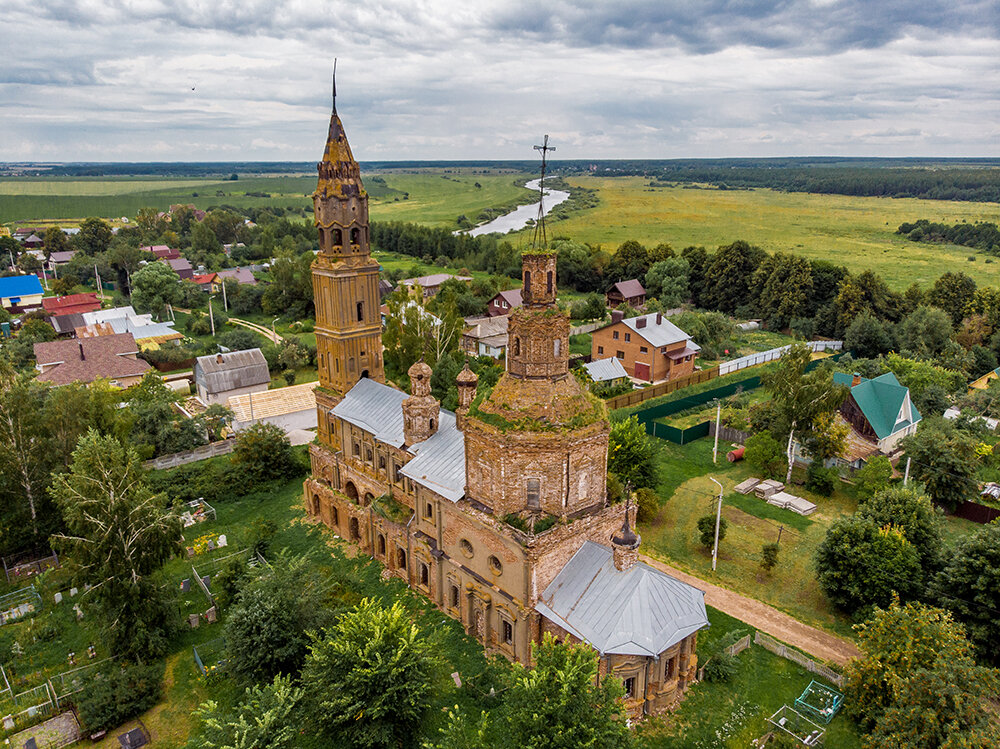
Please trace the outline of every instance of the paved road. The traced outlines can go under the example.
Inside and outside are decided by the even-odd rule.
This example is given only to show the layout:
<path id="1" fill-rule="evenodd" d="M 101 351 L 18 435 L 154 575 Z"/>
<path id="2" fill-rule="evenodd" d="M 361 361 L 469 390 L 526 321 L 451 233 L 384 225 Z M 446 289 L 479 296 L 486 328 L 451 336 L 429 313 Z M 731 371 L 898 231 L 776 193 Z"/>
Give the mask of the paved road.
<path id="1" fill-rule="evenodd" d="M 705 603 L 724 612 L 788 644 L 792 645 L 821 660 L 843 666 L 852 658 L 860 656 L 860 651 L 853 643 L 803 623 L 771 606 L 695 577 L 643 554 L 642 561 L 672 576 L 705 592 Z"/>

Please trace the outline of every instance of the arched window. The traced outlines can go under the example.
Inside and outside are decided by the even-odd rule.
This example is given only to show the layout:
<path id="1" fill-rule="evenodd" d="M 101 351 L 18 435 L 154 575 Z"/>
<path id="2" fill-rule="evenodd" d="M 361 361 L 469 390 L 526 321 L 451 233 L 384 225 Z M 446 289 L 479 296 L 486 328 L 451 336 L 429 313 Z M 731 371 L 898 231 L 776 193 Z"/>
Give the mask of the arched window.
<path id="1" fill-rule="evenodd" d="M 435 421 L 432 417 L 429 420 L 429 427 L 432 432 L 435 428 Z"/>
<path id="2" fill-rule="evenodd" d="M 548 294 L 552 294 L 554 285 L 553 272 L 548 270 L 547 275 L 547 281 L 546 285 Z"/>
<path id="3" fill-rule="evenodd" d="M 539 479 L 527 479 L 526 484 L 526 500 L 528 508 L 533 509 L 538 509 L 540 506 L 540 483 Z"/>
<path id="4" fill-rule="evenodd" d="M 364 321 L 364 302 L 359 300 L 356 304 L 357 321 Z"/>
<path id="5" fill-rule="evenodd" d="M 360 531 L 359 522 L 357 518 L 352 517 L 349 522 L 349 531 L 350 537 L 352 541 L 360 541 Z"/>
<path id="6" fill-rule="evenodd" d="M 397 566 L 400 568 L 405 570 L 407 567 L 407 562 L 406 551 L 400 547 L 397 551 Z"/>
<path id="7" fill-rule="evenodd" d="M 343 242 L 342 237 L 342 231 L 339 229 L 332 229 L 333 241 L 333 246 L 342 246 Z"/>
<path id="8" fill-rule="evenodd" d="M 352 228 L 350 234 L 351 244 L 356 245 L 360 243 L 360 230 L 357 228 Z"/>
<path id="9" fill-rule="evenodd" d="M 520 356 L 521 352 L 520 341 L 519 337 L 514 337 L 514 348 L 513 352 L 514 356 Z"/>
<path id="10" fill-rule="evenodd" d="M 420 585 L 425 586 L 425 587 L 429 586 L 429 569 L 428 565 L 424 563 L 420 563 Z"/>
<path id="11" fill-rule="evenodd" d="M 556 338 L 554 341 L 553 352 L 556 357 L 560 356 L 561 348 L 561 339 Z"/>
<path id="12" fill-rule="evenodd" d="M 348 372 L 354 373 L 355 369 L 355 360 L 352 356 L 348 360 Z"/>
<path id="13" fill-rule="evenodd" d="M 525 270 L 523 274 L 523 292 L 525 296 L 529 295 L 531 290 L 531 276 L 530 271 Z"/>

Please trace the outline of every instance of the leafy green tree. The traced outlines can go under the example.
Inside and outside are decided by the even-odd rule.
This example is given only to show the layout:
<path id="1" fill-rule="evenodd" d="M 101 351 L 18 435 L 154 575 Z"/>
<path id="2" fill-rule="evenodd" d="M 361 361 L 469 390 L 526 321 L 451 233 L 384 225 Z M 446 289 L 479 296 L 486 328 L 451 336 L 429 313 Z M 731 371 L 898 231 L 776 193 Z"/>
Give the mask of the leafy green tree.
<path id="1" fill-rule="evenodd" d="M 951 341 L 954 332 L 951 318 L 941 309 L 936 307 L 920 306 L 900 322 L 898 335 L 900 346 L 904 355 L 912 358 L 933 357 L 942 353 Z"/>
<path id="2" fill-rule="evenodd" d="M 655 460 L 655 447 L 635 414 L 628 418 L 612 424 L 609 438 L 608 461 L 608 471 L 615 474 L 622 483 L 634 489 L 642 487 L 655 487 L 657 479 Z"/>
<path id="3" fill-rule="evenodd" d="M 276 258 L 270 267 L 271 283 L 267 284 L 261 299 L 261 307 L 266 314 L 286 316 L 295 319 L 314 317 L 313 291 L 311 265 L 313 255 L 309 254 L 299 256 L 284 256 Z"/>
<path id="4" fill-rule="evenodd" d="M 654 519 L 658 513 L 660 508 L 660 502 L 658 494 L 652 489 L 646 487 L 642 487 L 635 491 L 635 495 L 637 510 L 637 520 L 644 522 L 648 522 Z"/>
<path id="5" fill-rule="evenodd" d="M 302 673 L 302 684 L 307 696 L 307 711 L 310 723 L 316 733 L 336 737 L 343 745 L 355 747 L 383 747 L 405 745 L 412 742 L 420 722 L 430 704 L 439 667 L 433 643 L 417 626 L 399 601 L 387 609 L 372 599 L 363 599 L 354 610 L 347 612 L 312 645 Z"/>
<path id="6" fill-rule="evenodd" d="M 912 478 L 922 483 L 933 500 L 947 509 L 953 510 L 962 502 L 975 496 L 977 488 L 976 474 L 977 466 L 974 440 L 957 430 L 954 425 L 939 418 L 924 418 L 918 426 L 917 431 L 900 442 L 907 458 L 912 460 L 910 474 Z"/>
<path id="7" fill-rule="evenodd" d="M 887 326 L 881 321 L 866 311 L 858 314 L 847 328 L 844 337 L 844 347 L 858 358 L 874 358 L 887 353 L 893 348 L 894 344 L 893 338 Z"/>
<path id="8" fill-rule="evenodd" d="M 206 439 L 200 422 L 183 416 L 173 408 L 178 399 L 177 394 L 167 388 L 161 379 L 154 372 L 148 372 L 141 381 L 126 392 L 127 413 L 131 421 L 131 437 L 133 444 L 141 447 L 150 455 L 162 455 L 185 451 L 206 444 Z"/>
<path id="9" fill-rule="evenodd" d="M 276 425 L 260 422 L 238 433 L 231 457 L 232 464 L 244 474 L 251 483 L 258 484 L 275 479 L 288 478 L 298 470 L 298 464 L 292 451 L 288 437 L 282 429 Z"/>
<path id="10" fill-rule="evenodd" d="M 715 538 L 716 514 L 710 514 L 701 517 L 697 522 L 697 528 L 699 532 L 699 537 L 700 543 L 707 549 L 714 548 Z M 719 535 L 718 537 L 720 542 L 724 539 L 727 531 L 728 521 L 723 517 L 719 517 Z"/>
<path id="11" fill-rule="evenodd" d="M 0 350 L 0 358 L 6 358 L 15 369 L 28 369 L 34 363 L 34 344 L 54 340 L 58 336 L 52 326 L 42 320 L 35 318 L 30 318 L 25 321 L 13 340 L 6 341 L 4 348 Z"/>
<path id="12" fill-rule="evenodd" d="M 158 575 L 166 561 L 180 550 L 181 524 L 177 515 L 167 508 L 163 496 L 151 494 L 146 484 L 139 456 L 134 448 L 92 430 L 81 438 L 73 456 L 69 472 L 56 476 L 49 491 L 63 514 L 68 532 L 53 537 L 58 547 L 72 562 L 77 583 L 92 586 L 87 595 L 95 602 L 104 626 L 104 636 L 109 645 L 126 660 L 145 661 L 155 659 L 165 652 L 170 626 L 174 618 L 173 602 Z"/>
<path id="13" fill-rule="evenodd" d="M 864 466 L 854 473 L 853 477 L 859 502 L 863 502 L 879 492 L 887 488 L 893 472 L 893 467 L 888 457 L 881 455 L 875 455 L 867 460 Z"/>
<path id="14" fill-rule="evenodd" d="M 44 237 L 44 248 L 46 259 L 50 257 L 53 252 L 62 252 L 70 250 L 70 242 L 65 232 L 58 226 L 50 226 L 46 231 Z"/>
<path id="15" fill-rule="evenodd" d="M 704 286 L 700 295 L 700 304 L 711 309 L 731 314 L 738 308 L 752 303 L 756 296 L 753 281 L 754 273 L 767 256 L 763 250 L 744 241 L 737 241 L 730 245 L 719 248 L 713 256 L 710 264 L 705 271 Z"/>
<path id="16" fill-rule="evenodd" d="M 778 478 L 782 473 L 785 461 L 782 447 L 771 435 L 769 431 L 765 430 L 747 438 L 745 447 L 744 458 L 753 469 L 767 478 Z"/>
<path id="17" fill-rule="evenodd" d="M 232 351 L 239 351 L 256 348 L 259 348 L 264 342 L 261 336 L 251 330 L 244 328 L 235 328 L 222 333 L 217 338 L 217 342 L 220 347 L 223 346 Z"/>
<path id="18" fill-rule="evenodd" d="M 753 287 L 758 290 L 757 307 L 761 315 L 773 330 L 788 327 L 792 319 L 800 317 L 806 313 L 813 290 L 812 267 L 809 261 L 801 256 L 776 253 L 761 262 L 753 276 Z"/>
<path id="19" fill-rule="evenodd" d="M 224 625 L 227 650 L 227 670 L 237 682 L 246 685 L 270 681 L 277 675 L 296 676 L 302 667 L 310 645 L 310 633 L 329 623 L 329 608 L 322 596 L 322 584 L 306 558 L 285 558 L 271 573 L 246 584 L 238 593 Z"/>
<path id="20" fill-rule="evenodd" d="M 180 279 L 176 272 L 166 263 L 158 262 L 152 262 L 143 267 L 132 276 L 132 288 L 131 301 L 137 311 L 154 313 L 158 318 L 162 315 L 167 305 L 176 302 L 180 291 Z"/>
<path id="21" fill-rule="evenodd" d="M 105 664 L 99 674 L 91 674 L 86 687 L 74 700 L 80 720 L 87 731 L 92 733 L 114 729 L 151 708 L 158 702 L 162 694 L 163 678 L 163 665 L 155 663 L 147 666 L 137 665 Z"/>
<path id="22" fill-rule="evenodd" d="M 1000 663 L 1000 602 L 1000 524 L 994 522 L 961 539 L 949 556 L 945 565 L 930 586 L 930 596 L 942 606 L 952 611 L 957 619 L 965 625 L 968 635 L 981 657 L 995 665 Z"/>
<path id="23" fill-rule="evenodd" d="M 206 221 L 194 223 L 191 233 L 191 247 L 187 250 L 186 255 L 195 266 L 204 266 L 210 270 L 218 269 L 225 259 L 221 244 L 215 234 Z"/>
<path id="24" fill-rule="evenodd" d="M 885 360 L 886 365 L 896 376 L 902 385 L 909 388 L 911 397 L 920 409 L 925 393 L 930 387 L 936 386 L 946 393 L 952 393 L 959 389 L 964 389 L 965 383 L 965 377 L 961 372 L 951 371 L 927 361 L 919 361 L 901 356 L 895 353 L 890 353 Z"/>
<path id="25" fill-rule="evenodd" d="M 947 272 L 938 278 L 928 295 L 928 302 L 946 312 L 954 325 L 958 324 L 966 314 L 966 310 L 974 299 L 977 289 L 976 283 L 969 275 L 959 272 Z"/>
<path id="26" fill-rule="evenodd" d="M 929 717 L 935 723 L 956 707 L 952 690 L 926 691 L 937 679 L 926 679 L 926 672 L 942 669 L 945 674 L 955 668 L 968 672 L 974 666 L 971 647 L 962 629 L 946 611 L 916 603 L 902 605 L 895 600 L 885 609 L 876 609 L 871 619 L 858 627 L 861 657 L 851 661 L 847 668 L 848 689 L 845 707 L 865 732 L 895 733 L 902 717 L 914 730 Z M 902 745 L 916 747 L 979 746 L 972 744 L 919 743 Z M 948 730 L 948 719 L 938 725 L 937 730 Z M 930 702 L 938 703 L 930 712 L 923 712 Z M 906 688 L 911 679 L 922 689 Z M 979 698 L 970 701 L 978 706 Z M 897 745 L 879 743 L 874 746 Z"/>
<path id="27" fill-rule="evenodd" d="M 23 273 L 28 274 L 33 274 L 42 270 L 42 262 L 32 254 L 24 253 L 16 261 L 17 268 Z"/>
<path id="28" fill-rule="evenodd" d="M 762 557 L 760 565 L 765 572 L 770 573 L 778 563 L 780 546 L 776 543 L 765 543 L 762 547 Z"/>
<path id="29" fill-rule="evenodd" d="M 690 266 L 687 260 L 681 257 L 671 257 L 655 262 L 649 269 L 645 276 L 645 286 L 648 297 L 657 298 L 665 308 L 675 307 L 685 302 L 689 297 L 689 286 Z"/>
<path id="30" fill-rule="evenodd" d="M 943 544 L 940 515 L 927 496 L 917 490 L 900 486 L 882 490 L 862 503 L 856 513 L 856 517 L 869 519 L 879 527 L 892 527 L 901 531 L 906 539 L 916 550 L 925 573 L 930 573 L 940 567 L 944 548 Z"/>
<path id="31" fill-rule="evenodd" d="M 832 495 L 836 486 L 836 482 L 839 476 L 838 470 L 834 467 L 825 468 L 820 460 L 815 460 L 807 467 L 806 487 L 810 490 L 822 496 L 828 497 Z"/>
<path id="32" fill-rule="evenodd" d="M 93 257 L 106 251 L 114 236 L 108 223 L 99 218 L 90 217 L 84 220 L 80 225 L 80 230 L 72 239 L 73 246 L 79 251 L 86 255 Z"/>
<path id="33" fill-rule="evenodd" d="M 703 299 L 703 293 L 707 271 L 712 259 L 704 247 L 689 246 L 681 252 L 681 257 L 688 261 L 690 270 L 689 279 L 689 287 L 692 296 L 692 300 L 696 306 L 707 306 Z"/>
<path id="34" fill-rule="evenodd" d="M 200 724 L 199 730 L 188 742 L 188 749 L 290 749 L 298 745 L 298 708 L 302 700 L 302 689 L 293 685 L 290 677 L 276 676 L 272 682 L 263 686 L 255 685 L 247 688 L 238 704 L 228 710 L 212 699 L 204 703 L 194 712 Z"/>
<path id="35" fill-rule="evenodd" d="M 902 598 L 913 598 L 921 588 L 923 577 L 918 553 L 901 531 L 892 527 L 881 528 L 868 518 L 846 517 L 838 520 L 831 526 L 816 553 L 816 565 L 820 586 L 836 607 L 850 613 L 872 606 L 886 606 L 897 592 Z"/>
<path id="36" fill-rule="evenodd" d="M 847 388 L 833 383 L 831 368 L 822 366 L 808 373 L 807 367 L 811 360 L 811 351 L 807 346 L 795 344 L 781 360 L 778 367 L 762 376 L 762 384 L 771 394 L 774 423 L 779 435 L 788 438 L 786 483 L 790 482 L 793 463 L 791 444 L 796 436 L 802 441 L 808 440 L 813 426 L 821 415 L 833 412 L 842 404 L 847 395 Z"/>

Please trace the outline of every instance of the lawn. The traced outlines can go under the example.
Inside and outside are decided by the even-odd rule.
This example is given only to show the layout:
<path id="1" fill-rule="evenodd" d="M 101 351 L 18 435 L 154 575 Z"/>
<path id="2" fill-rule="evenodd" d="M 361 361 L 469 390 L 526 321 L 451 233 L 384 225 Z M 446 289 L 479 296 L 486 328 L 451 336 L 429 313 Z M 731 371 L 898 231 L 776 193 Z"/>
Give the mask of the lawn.
<path id="1" fill-rule="evenodd" d="M 737 656 L 738 669 L 733 678 L 727 683 L 703 681 L 690 687 L 682 703 L 669 717 L 651 719 L 640 729 L 641 745 L 653 749 L 706 749 L 719 747 L 745 749 L 772 728 L 766 719 L 783 705 L 793 706 L 795 700 L 815 677 L 797 664 L 773 654 L 759 646 L 752 645 Z M 755 631 L 745 624 L 709 607 L 710 629 L 699 638 L 699 659 L 703 664 L 716 649 L 715 645 L 726 634 L 736 631 L 741 635 Z M 854 722 L 841 711 L 826 728 L 825 745 L 834 749 L 853 749 L 860 746 L 860 739 Z"/>
<path id="2" fill-rule="evenodd" d="M 600 206 L 575 213 L 551 225 L 550 232 L 612 250 L 631 238 L 650 246 L 666 241 L 676 249 L 698 244 L 710 250 L 742 238 L 767 250 L 800 254 L 812 259 L 825 259 L 848 266 L 853 271 L 874 270 L 894 288 L 902 290 L 914 282 L 927 286 L 945 271 L 964 271 L 981 283 L 995 283 L 996 270 L 985 262 L 985 256 L 963 246 L 916 243 L 894 233 L 900 223 L 923 218 L 946 223 L 996 221 L 1000 205 L 987 203 L 787 193 L 764 189 L 726 191 L 677 187 L 648 188 L 648 180 L 640 177 L 568 177 L 568 183 L 599 190 Z M 972 254 L 976 262 L 966 260 Z"/>

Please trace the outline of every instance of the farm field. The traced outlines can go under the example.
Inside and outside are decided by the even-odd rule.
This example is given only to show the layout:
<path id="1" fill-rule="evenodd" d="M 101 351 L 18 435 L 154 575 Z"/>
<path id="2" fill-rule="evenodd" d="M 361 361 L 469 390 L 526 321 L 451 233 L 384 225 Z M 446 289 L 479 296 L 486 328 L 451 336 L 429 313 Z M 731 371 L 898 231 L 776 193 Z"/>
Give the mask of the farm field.
<path id="1" fill-rule="evenodd" d="M 172 204 L 185 203 L 203 209 L 224 204 L 240 208 L 273 206 L 297 210 L 311 206 L 311 195 L 316 186 L 316 175 L 243 177 L 235 181 L 214 179 L 128 178 L 24 178 L 0 180 L 0 222 L 25 221 L 29 222 L 47 219 L 80 220 L 90 215 L 110 218 L 133 217 L 144 206 L 165 210 Z M 374 220 L 400 220 L 432 225 L 452 226 L 459 215 L 464 213 L 473 218 L 485 208 L 531 198 L 531 193 L 518 185 L 518 174 L 426 173 L 391 172 L 384 174 L 364 174 L 363 180 L 371 198 L 371 215 Z M 266 197 L 246 193 L 264 193 Z"/>
<path id="2" fill-rule="evenodd" d="M 630 238 L 651 246 L 665 241 L 677 249 L 699 244 L 710 250 L 742 238 L 769 251 L 783 251 L 844 264 L 853 271 L 874 270 L 894 288 L 902 289 L 914 282 L 927 286 L 947 271 L 964 271 L 981 283 L 997 284 L 1000 264 L 985 264 L 986 256 L 962 246 L 915 243 L 893 233 L 901 222 L 923 218 L 946 223 L 983 220 L 996 222 L 1000 216 L 1000 204 L 988 203 L 860 197 L 779 192 L 765 189 L 747 190 L 688 189 L 681 187 L 647 187 L 648 180 L 637 177 L 604 178 L 568 177 L 567 183 L 599 190 L 601 205 L 550 224 L 550 235 L 603 246 L 611 251 Z M 977 258 L 973 263 L 966 260 L 971 254 Z"/>

